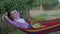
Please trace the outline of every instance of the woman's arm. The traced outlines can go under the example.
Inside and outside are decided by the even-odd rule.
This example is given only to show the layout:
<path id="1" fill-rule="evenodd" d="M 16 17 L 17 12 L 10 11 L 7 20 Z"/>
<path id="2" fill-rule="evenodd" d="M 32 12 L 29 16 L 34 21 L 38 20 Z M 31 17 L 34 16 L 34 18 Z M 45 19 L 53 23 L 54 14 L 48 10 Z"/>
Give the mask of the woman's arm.
<path id="1" fill-rule="evenodd" d="M 11 20 L 6 16 L 5 15 L 5 20 L 12 25 L 18 28 L 28 28 L 28 24 L 26 23 L 14 22 Z"/>
<path id="2" fill-rule="evenodd" d="M 5 20 L 12 25 L 18 28 L 20 28 L 20 26 L 11 20 L 6 16 L 4 16 Z"/>

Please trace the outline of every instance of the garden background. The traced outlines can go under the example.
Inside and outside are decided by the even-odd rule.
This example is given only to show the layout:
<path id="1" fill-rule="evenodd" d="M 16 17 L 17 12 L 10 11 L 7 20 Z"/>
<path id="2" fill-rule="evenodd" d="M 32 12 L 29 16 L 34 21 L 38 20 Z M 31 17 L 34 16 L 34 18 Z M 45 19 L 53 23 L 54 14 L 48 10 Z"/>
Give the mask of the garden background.
<path id="1" fill-rule="evenodd" d="M 12 26 L 3 20 L 3 17 L 2 17 L 4 13 L 10 11 L 14 10 L 14 9 L 19 11 L 21 15 L 20 16 L 25 19 L 31 18 L 31 17 L 37 20 L 49 20 L 57 18 L 60 18 L 60 0 L 0 0 L 0 34 L 24 34 L 26 33 Z M 54 31 L 56 32 L 45 33 L 48 34 L 60 34 L 60 31 Z"/>

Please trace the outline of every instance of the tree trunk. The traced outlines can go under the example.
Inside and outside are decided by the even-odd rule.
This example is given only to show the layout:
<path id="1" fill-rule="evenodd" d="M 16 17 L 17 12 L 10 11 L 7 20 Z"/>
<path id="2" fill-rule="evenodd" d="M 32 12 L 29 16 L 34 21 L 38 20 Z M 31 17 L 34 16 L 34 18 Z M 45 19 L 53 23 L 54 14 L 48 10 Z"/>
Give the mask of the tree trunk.
<path id="1" fill-rule="evenodd" d="M 31 17 L 30 16 L 30 12 L 28 8 L 27 13 L 27 18 Z"/>
<path id="2" fill-rule="evenodd" d="M 25 18 L 26 18 L 30 17 L 30 13 L 28 9 L 21 9 L 20 13 L 20 17 Z"/>

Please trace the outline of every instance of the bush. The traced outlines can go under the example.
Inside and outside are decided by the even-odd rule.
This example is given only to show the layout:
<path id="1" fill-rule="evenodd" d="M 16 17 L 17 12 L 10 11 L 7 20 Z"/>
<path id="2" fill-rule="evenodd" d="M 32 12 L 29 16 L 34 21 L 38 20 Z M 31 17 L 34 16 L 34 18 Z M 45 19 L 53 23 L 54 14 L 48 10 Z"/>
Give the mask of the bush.
<path id="1" fill-rule="evenodd" d="M 47 18 L 40 16 L 38 16 L 33 18 L 36 20 L 45 20 Z"/>
<path id="2" fill-rule="evenodd" d="M 59 5 L 59 0 L 42 0 L 42 4 L 43 8 L 48 10 L 54 8 L 58 3 Z"/>

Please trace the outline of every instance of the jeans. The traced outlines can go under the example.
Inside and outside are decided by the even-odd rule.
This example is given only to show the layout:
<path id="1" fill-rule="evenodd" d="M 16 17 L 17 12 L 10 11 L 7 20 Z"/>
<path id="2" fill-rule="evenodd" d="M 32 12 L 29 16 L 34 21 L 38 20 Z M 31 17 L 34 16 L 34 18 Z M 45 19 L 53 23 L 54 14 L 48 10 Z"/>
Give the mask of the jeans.
<path id="1" fill-rule="evenodd" d="M 29 24 L 27 28 L 32 28 L 31 24 L 30 26 Z"/>

